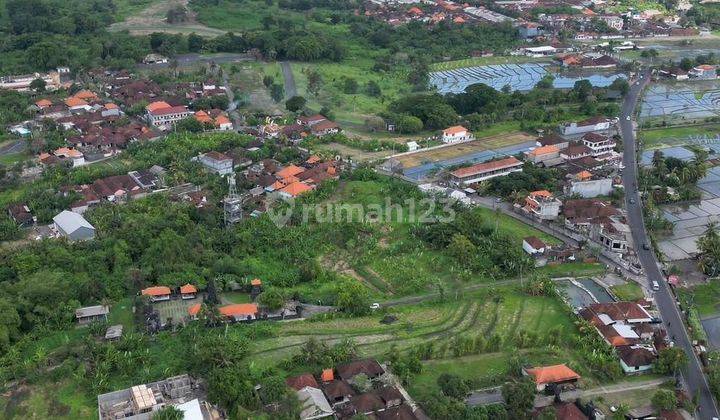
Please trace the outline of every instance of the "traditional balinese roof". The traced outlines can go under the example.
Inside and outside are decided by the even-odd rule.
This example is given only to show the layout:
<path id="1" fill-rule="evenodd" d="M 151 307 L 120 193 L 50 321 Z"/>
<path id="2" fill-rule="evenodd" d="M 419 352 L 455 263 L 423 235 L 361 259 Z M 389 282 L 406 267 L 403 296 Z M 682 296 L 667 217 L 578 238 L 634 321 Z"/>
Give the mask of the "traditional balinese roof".
<path id="1" fill-rule="evenodd" d="M 525 371 L 530 375 L 534 377 L 536 384 L 540 385 L 542 384 L 557 383 L 580 379 L 580 375 L 575 372 L 564 364 L 555 365 L 528 369 Z"/>
<path id="2" fill-rule="evenodd" d="M 190 284 L 186 284 L 182 286 L 181 286 L 180 290 L 181 294 L 190 294 L 197 293 L 197 289 L 194 285 Z"/>
<path id="3" fill-rule="evenodd" d="M 244 304 L 232 304 L 223 306 L 219 308 L 219 311 L 222 315 L 236 317 L 243 316 L 247 316 L 254 315 L 258 313 L 258 309 L 257 304 L 251 303 Z"/>
<path id="4" fill-rule="evenodd" d="M 443 131 L 443 135 L 453 135 L 469 131 L 464 127 L 459 125 L 455 126 L 453 126 L 449 127 L 444 130 Z"/>
<path id="5" fill-rule="evenodd" d="M 298 391 L 302 389 L 307 386 L 315 388 L 319 388 L 319 386 L 313 375 L 309 373 L 305 373 L 297 376 L 291 377 L 286 378 L 286 383 L 289 387 L 293 388 Z"/>
<path id="6" fill-rule="evenodd" d="M 153 296 L 159 296 L 170 295 L 171 291 L 169 287 L 165 286 L 152 286 L 142 290 L 142 295 Z"/>

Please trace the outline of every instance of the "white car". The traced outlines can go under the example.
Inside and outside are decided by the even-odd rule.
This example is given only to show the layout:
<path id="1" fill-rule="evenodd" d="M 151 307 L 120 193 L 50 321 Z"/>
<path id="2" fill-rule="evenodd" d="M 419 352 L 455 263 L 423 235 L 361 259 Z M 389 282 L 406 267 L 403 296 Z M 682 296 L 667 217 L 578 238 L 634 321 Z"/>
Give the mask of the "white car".
<path id="1" fill-rule="evenodd" d="M 630 115 L 626 116 L 626 120 L 629 121 L 630 121 L 630 116 L 628 116 Z"/>
<path id="2" fill-rule="evenodd" d="M 375 310 L 380 308 L 380 304 L 378 303 L 373 303 L 370 305 L 370 309 Z"/>

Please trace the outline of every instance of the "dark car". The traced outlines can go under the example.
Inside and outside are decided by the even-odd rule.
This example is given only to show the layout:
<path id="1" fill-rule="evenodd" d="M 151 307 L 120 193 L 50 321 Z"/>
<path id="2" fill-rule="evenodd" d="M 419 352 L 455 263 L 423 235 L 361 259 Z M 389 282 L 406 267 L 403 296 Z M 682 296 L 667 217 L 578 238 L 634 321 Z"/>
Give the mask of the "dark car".
<path id="1" fill-rule="evenodd" d="M 643 249 L 646 250 L 650 250 L 650 246 L 646 243 L 645 242 L 642 246 Z"/>

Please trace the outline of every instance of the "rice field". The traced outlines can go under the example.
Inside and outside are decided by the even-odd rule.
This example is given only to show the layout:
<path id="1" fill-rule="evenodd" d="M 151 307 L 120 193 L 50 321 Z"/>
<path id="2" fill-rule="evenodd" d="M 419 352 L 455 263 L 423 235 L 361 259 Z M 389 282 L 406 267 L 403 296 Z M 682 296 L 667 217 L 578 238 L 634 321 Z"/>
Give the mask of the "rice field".
<path id="1" fill-rule="evenodd" d="M 383 318 L 380 314 L 363 318 L 341 319 L 319 322 L 295 322 L 285 323 L 276 337 L 258 342 L 252 357 L 257 362 L 270 364 L 291 356 L 310 338 L 315 338 L 332 345 L 344 339 L 352 339 L 360 356 L 378 356 L 384 354 L 393 343 L 402 351 L 421 344 L 432 342 L 438 347 L 456 337 L 488 337 L 497 334 L 508 346 L 512 346 L 511 338 L 521 331 L 531 331 L 544 338 L 551 329 L 559 327 L 563 336 L 568 336 L 574 329 L 570 316 L 559 301 L 549 297 L 532 297 L 509 291 L 491 299 L 487 293 L 481 293 L 456 301 L 392 308 L 388 311 L 397 317 L 397 321 L 388 325 L 378 322 Z M 448 356 L 453 349 L 447 349 Z"/>

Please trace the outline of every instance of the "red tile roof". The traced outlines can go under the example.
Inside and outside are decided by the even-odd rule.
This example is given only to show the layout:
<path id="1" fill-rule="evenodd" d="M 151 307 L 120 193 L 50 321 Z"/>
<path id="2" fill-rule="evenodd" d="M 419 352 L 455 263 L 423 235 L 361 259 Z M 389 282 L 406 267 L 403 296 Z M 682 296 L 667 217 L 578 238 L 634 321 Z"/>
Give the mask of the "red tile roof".
<path id="1" fill-rule="evenodd" d="M 157 296 L 170 295 L 171 291 L 169 287 L 163 286 L 153 286 L 142 290 L 142 295 L 155 296 Z"/>
<path id="2" fill-rule="evenodd" d="M 298 376 L 290 377 L 286 378 L 286 384 L 290 387 L 298 391 L 302 389 L 307 386 L 319 389 L 319 386 L 313 375 L 306 373 Z"/>
<path id="3" fill-rule="evenodd" d="M 191 284 L 187 284 L 180 287 L 181 294 L 188 294 L 197 293 L 197 288 L 193 285 Z"/>
<path id="4" fill-rule="evenodd" d="M 528 374 L 534 377 L 536 384 L 540 385 L 542 384 L 557 383 L 580 379 L 580 375 L 575 372 L 564 364 L 563 364 L 527 369 Z"/>
<path id="5" fill-rule="evenodd" d="M 465 168 L 461 168 L 451 172 L 452 175 L 459 178 L 481 174 L 498 170 L 519 166 L 523 163 L 514 157 L 508 157 L 508 158 L 477 164 Z"/>
<path id="6" fill-rule="evenodd" d="M 258 313 L 258 308 L 256 304 L 252 303 L 245 304 L 232 304 L 223 306 L 218 309 L 220 313 L 225 316 L 243 316 L 254 315 Z"/>

